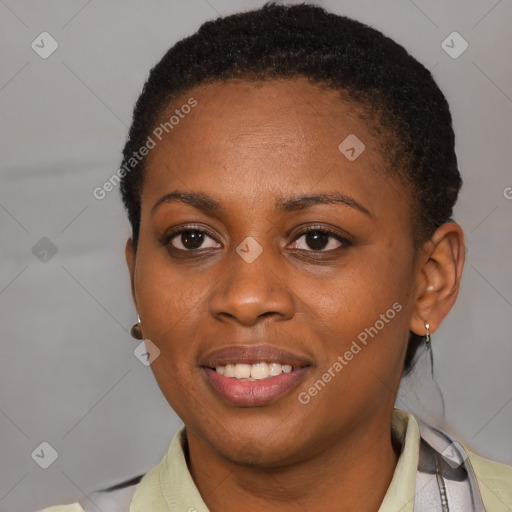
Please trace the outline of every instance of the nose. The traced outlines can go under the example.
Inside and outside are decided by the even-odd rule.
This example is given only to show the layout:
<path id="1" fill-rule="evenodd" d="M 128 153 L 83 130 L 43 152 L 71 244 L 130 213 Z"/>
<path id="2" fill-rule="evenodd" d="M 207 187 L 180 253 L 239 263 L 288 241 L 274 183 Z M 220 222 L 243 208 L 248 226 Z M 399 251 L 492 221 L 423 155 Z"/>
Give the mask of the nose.
<path id="1" fill-rule="evenodd" d="M 222 274 L 221 278 L 211 291 L 209 303 L 210 313 L 216 318 L 222 321 L 235 321 L 246 326 L 250 326 L 274 316 L 276 321 L 289 320 L 294 316 L 295 306 L 294 296 L 283 278 L 282 266 L 279 265 L 278 258 L 271 249 L 265 249 L 254 261 L 246 260 L 234 250 L 225 263 L 226 270 Z"/>

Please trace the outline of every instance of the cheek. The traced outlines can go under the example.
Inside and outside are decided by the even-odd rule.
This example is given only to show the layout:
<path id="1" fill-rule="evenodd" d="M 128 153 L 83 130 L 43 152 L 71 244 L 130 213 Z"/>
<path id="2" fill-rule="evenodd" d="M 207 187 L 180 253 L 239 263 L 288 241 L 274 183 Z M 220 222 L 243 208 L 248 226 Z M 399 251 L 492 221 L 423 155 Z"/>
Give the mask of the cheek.
<path id="1" fill-rule="evenodd" d="M 399 261 L 393 256 L 389 256 L 377 249 L 370 249 L 366 251 L 360 251 L 344 268 L 336 269 L 330 279 L 323 280 L 301 291 L 325 323 L 355 328 L 358 326 L 362 328 L 372 325 L 398 301 L 404 310 L 406 305 L 410 300 L 409 295 L 410 284 L 412 277 L 412 270 L 405 261 Z"/>
<path id="2" fill-rule="evenodd" d="M 151 370 L 160 389 L 169 404 L 181 418 L 192 421 L 191 409 L 198 410 L 205 406 L 200 402 L 201 392 L 199 370 L 196 363 L 198 339 L 197 325 L 201 325 L 199 312 L 203 306 L 207 289 L 197 287 L 197 279 L 185 278 L 182 273 L 171 271 L 168 263 L 161 256 L 159 252 L 144 253 L 142 248 L 137 264 L 136 291 L 138 308 L 141 319 L 144 338 L 150 339 L 160 350 L 160 355 L 151 363 Z"/>
<path id="3" fill-rule="evenodd" d="M 204 285 L 206 281 L 197 273 L 184 272 L 171 268 L 165 250 L 145 250 L 141 243 L 141 248 L 137 263 L 135 286 L 138 309 L 142 322 L 144 337 L 151 339 L 161 350 L 161 355 L 168 359 L 172 367 L 176 367 L 179 361 L 185 362 L 190 360 L 194 352 L 195 342 L 194 332 L 191 326 L 197 326 L 201 310 L 204 309 L 210 287 Z M 179 359 L 175 356 L 179 353 Z"/>
<path id="4" fill-rule="evenodd" d="M 343 370 L 332 388 L 354 398 L 361 395 L 371 395 L 386 391 L 382 386 L 383 381 L 393 388 L 400 377 L 400 371 L 407 344 L 412 295 L 410 291 L 413 269 L 406 257 L 397 258 L 396 254 L 408 255 L 397 247 L 394 252 L 370 247 L 359 254 L 357 258 L 333 279 L 324 282 L 311 293 L 309 289 L 308 302 L 314 305 L 315 317 L 310 318 L 316 325 L 322 349 L 317 352 L 321 354 L 318 372 L 330 369 L 341 355 Z M 346 389 L 353 389 L 349 394 Z"/>

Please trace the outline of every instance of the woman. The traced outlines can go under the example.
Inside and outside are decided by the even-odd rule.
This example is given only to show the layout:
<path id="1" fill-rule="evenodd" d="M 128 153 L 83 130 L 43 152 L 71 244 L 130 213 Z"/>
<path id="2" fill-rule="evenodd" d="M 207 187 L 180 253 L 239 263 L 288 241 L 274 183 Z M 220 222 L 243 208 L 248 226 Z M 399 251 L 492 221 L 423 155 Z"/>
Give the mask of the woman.
<path id="1" fill-rule="evenodd" d="M 196 34 L 175 44 L 153 69 L 137 103 L 119 174 L 123 198 L 133 232 L 125 247 L 133 297 L 140 318 L 131 334 L 145 340 L 148 358 L 161 391 L 186 426 L 174 436 L 167 454 L 151 472 L 90 496 L 90 509 L 77 503 L 46 510 L 215 511 L 380 511 L 512 511 L 512 467 L 483 459 L 394 405 L 401 376 L 410 370 L 415 353 L 439 327 L 457 299 L 466 251 L 461 227 L 450 218 L 461 185 L 450 114 L 446 100 L 428 71 L 400 46 L 374 29 L 311 5 L 268 6 L 203 24 Z"/>

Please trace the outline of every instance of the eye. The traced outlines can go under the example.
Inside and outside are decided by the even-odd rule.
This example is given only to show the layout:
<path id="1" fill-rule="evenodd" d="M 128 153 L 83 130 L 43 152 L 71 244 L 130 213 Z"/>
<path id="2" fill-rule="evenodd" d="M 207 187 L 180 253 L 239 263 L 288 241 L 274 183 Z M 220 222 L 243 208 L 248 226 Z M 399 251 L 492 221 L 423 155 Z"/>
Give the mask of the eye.
<path id="1" fill-rule="evenodd" d="M 292 243 L 291 248 L 311 252 L 327 252 L 332 251 L 341 247 L 348 247 L 353 244 L 350 239 L 323 227 L 311 227 L 298 234 Z M 187 226 L 172 232 L 164 237 L 162 242 L 164 246 L 169 246 L 179 251 L 188 252 L 218 248 L 221 246 L 207 230 L 194 226 Z"/>
<path id="2" fill-rule="evenodd" d="M 293 243 L 292 249 L 296 249 L 310 251 L 317 251 L 328 252 L 343 247 L 347 247 L 352 244 L 350 240 L 336 233 L 321 227 L 312 227 L 300 233 Z"/>
<path id="3" fill-rule="evenodd" d="M 164 245 L 170 245 L 175 249 L 189 252 L 195 250 L 216 248 L 220 246 L 207 231 L 193 226 L 189 226 L 175 231 L 167 236 L 164 241 Z"/>

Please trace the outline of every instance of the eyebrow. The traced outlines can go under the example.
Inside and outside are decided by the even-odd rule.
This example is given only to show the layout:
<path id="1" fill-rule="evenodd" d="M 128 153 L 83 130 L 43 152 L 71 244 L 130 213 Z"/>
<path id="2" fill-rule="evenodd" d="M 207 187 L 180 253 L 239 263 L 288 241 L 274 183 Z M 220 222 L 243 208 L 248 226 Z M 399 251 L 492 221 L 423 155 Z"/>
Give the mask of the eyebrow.
<path id="1" fill-rule="evenodd" d="M 281 197 L 276 202 L 276 208 L 283 212 L 290 212 L 303 210 L 315 205 L 324 204 L 343 204 L 361 212 L 368 216 L 372 217 L 372 215 L 366 208 L 349 196 L 335 193 L 323 194 L 299 195 L 286 198 Z M 225 211 L 218 201 L 203 193 L 197 192 L 181 192 L 176 190 L 163 196 L 155 202 L 151 210 L 151 215 L 153 215 L 157 208 L 163 204 L 175 202 L 182 202 L 188 204 L 201 211 L 213 213 Z"/>
<path id="2" fill-rule="evenodd" d="M 277 201 L 276 205 L 282 212 L 288 212 L 302 210 L 318 204 L 343 204 L 359 211 L 371 217 L 371 213 L 363 206 L 352 198 L 338 193 L 331 193 L 329 194 L 299 195 L 288 198 L 282 198 Z"/>
<path id="3" fill-rule="evenodd" d="M 175 202 L 182 202 L 190 205 L 202 211 L 209 212 L 215 212 L 224 211 L 220 203 L 209 196 L 203 193 L 196 192 L 188 193 L 178 191 L 174 191 L 169 193 L 158 199 L 151 209 L 151 215 L 153 215 L 156 210 L 160 205 Z"/>

